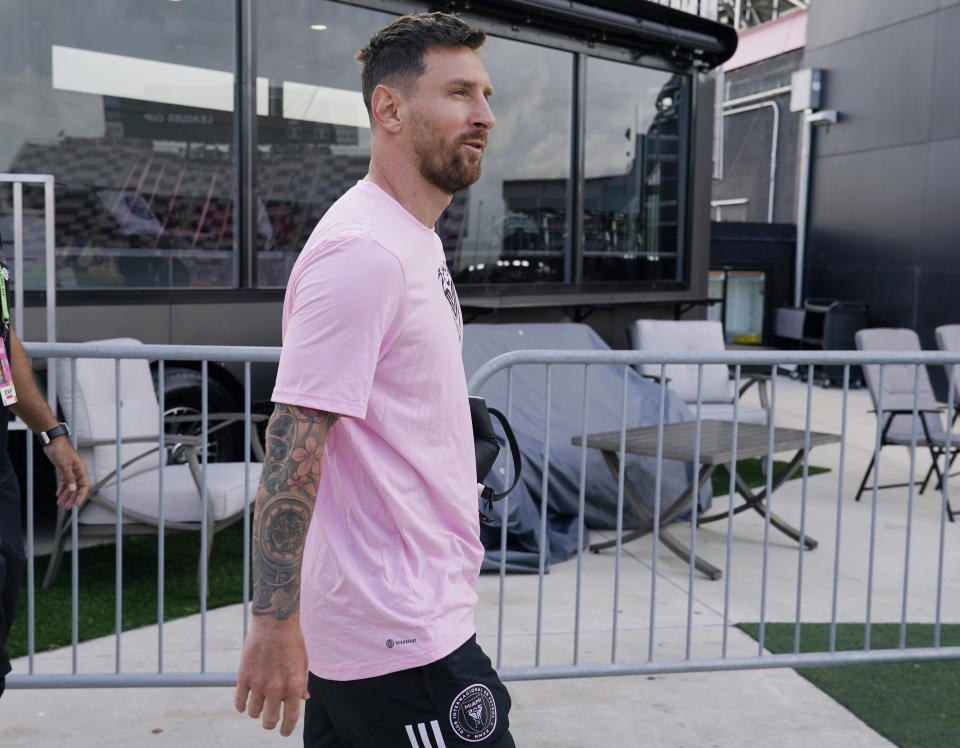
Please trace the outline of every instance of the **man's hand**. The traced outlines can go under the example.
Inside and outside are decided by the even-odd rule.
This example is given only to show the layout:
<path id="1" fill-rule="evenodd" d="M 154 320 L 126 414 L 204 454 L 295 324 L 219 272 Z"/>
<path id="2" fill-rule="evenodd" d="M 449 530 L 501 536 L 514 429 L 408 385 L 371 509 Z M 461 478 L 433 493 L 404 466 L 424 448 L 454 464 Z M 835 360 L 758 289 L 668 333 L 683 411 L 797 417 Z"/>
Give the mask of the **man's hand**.
<path id="1" fill-rule="evenodd" d="M 280 721 L 280 733 L 284 736 L 291 735 L 299 718 L 301 699 L 310 698 L 307 687 L 308 669 L 306 651 L 299 623 L 299 613 L 294 613 L 290 618 L 279 620 L 266 616 L 254 616 L 244 644 L 235 696 L 235 706 L 238 712 L 246 712 L 253 718 L 261 718 L 263 729 L 272 730 Z"/>
<path id="2" fill-rule="evenodd" d="M 11 327 L 9 331 L 9 348 L 10 364 L 18 401 L 9 407 L 35 434 L 50 429 L 57 423 L 57 419 L 37 387 L 28 357 L 19 338 Z M 58 436 L 44 446 L 44 453 L 57 470 L 60 484 L 56 493 L 58 505 L 66 509 L 82 505 L 91 487 L 86 466 L 67 437 Z"/>
<path id="3" fill-rule="evenodd" d="M 88 494 L 90 487 L 90 482 L 86 465 L 74 448 L 69 439 L 65 437 L 57 437 L 44 447 L 44 453 L 57 470 L 59 481 L 57 492 L 57 505 L 67 509 L 77 506 L 81 506 Z"/>

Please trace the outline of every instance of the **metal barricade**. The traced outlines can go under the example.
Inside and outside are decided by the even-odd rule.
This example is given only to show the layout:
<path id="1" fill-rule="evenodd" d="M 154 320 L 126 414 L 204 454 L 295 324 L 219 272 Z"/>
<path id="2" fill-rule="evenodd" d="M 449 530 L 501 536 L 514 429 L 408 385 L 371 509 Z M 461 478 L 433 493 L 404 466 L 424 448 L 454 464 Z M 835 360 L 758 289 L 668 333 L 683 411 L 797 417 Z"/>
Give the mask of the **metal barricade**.
<path id="1" fill-rule="evenodd" d="M 35 663 L 38 656 L 35 645 L 35 599 L 36 595 L 34 525 L 33 521 L 35 498 L 28 479 L 26 548 L 27 558 L 27 604 L 26 609 L 28 641 L 27 674 L 16 672 L 7 679 L 11 688 L 173 686 L 196 685 L 209 686 L 235 684 L 236 673 L 226 671 L 210 672 L 207 665 L 207 566 L 201 563 L 199 584 L 200 596 L 199 629 L 194 643 L 199 660 L 196 672 L 169 672 L 165 664 L 164 579 L 164 503 L 160 502 L 158 523 L 158 579 L 156 665 L 152 672 L 132 672 L 123 670 L 123 557 L 122 482 L 115 515 L 116 574 L 114 616 L 115 623 L 113 673 L 83 672 L 80 667 L 78 621 L 80 600 L 77 508 L 72 509 L 71 527 L 72 585 L 70 613 L 72 624 L 71 664 L 69 673 L 38 673 Z M 112 359 L 115 363 L 116 386 L 119 391 L 121 380 L 120 360 L 143 359 L 157 362 L 157 380 L 162 383 L 167 360 L 199 362 L 202 378 L 199 444 L 208 445 L 208 366 L 210 362 L 234 362 L 243 364 L 244 406 L 244 443 L 249 445 L 251 438 L 251 363 L 276 363 L 279 359 L 280 348 L 154 345 L 134 345 L 123 343 L 24 343 L 28 354 L 35 358 L 71 359 L 71 388 L 76 388 L 76 362 L 77 358 Z M 249 558 L 250 520 L 249 489 L 246 485 L 247 502 L 244 513 L 244 551 L 242 621 L 238 618 L 238 638 L 246 633 L 249 614 Z M 201 447 L 201 547 L 206 547 L 208 536 L 208 500 L 206 478 L 208 450 Z M 121 446 L 123 439 L 120 418 L 122 404 L 119 397 L 115 403 L 116 471 L 122 469 Z M 164 395 L 162 386 L 157 388 L 159 414 L 157 450 L 164 450 Z M 245 478 L 249 477 L 250 455 L 246 449 L 244 460 Z M 163 496 L 163 470 L 158 472 L 159 495 Z M 68 421 L 76 423 L 76 411 L 64 413 Z"/>
<path id="2" fill-rule="evenodd" d="M 528 483 L 539 489 L 541 538 L 546 534 L 551 486 L 551 414 L 571 402 L 582 402 L 583 416 L 580 438 L 578 549 L 575 558 L 547 569 L 546 548 L 541 543 L 538 574 L 506 577 L 507 531 L 502 529 L 500 574 L 480 576 L 477 624 L 479 640 L 492 652 L 504 680 L 520 680 L 960 658 L 960 647 L 941 646 L 941 623 L 959 614 L 948 591 L 957 584 L 949 574 L 956 546 L 947 532 L 948 480 L 942 482 L 938 513 L 925 504 L 923 523 L 915 522 L 914 483 L 909 483 L 905 507 L 878 494 L 881 460 L 874 461 L 871 506 L 858 505 L 861 522 L 844 522 L 845 475 L 852 446 L 863 456 L 880 452 L 881 430 L 849 432 L 847 416 L 851 400 L 850 366 L 874 365 L 950 366 L 960 364 L 960 355 L 944 353 L 766 352 L 653 354 L 636 351 L 514 351 L 491 360 L 472 376 L 468 389 L 482 395 L 484 384 L 499 374 L 508 378 L 506 403 L 495 403 L 512 416 L 515 396 L 511 371 L 523 366 L 544 367 L 541 474 Z M 806 385 L 788 384 L 804 402 L 791 424 L 803 431 L 802 476 L 790 490 L 796 501 L 788 509 L 799 521 L 798 544 L 785 546 L 769 536 L 780 505 L 772 469 L 767 470 L 763 528 L 736 521 L 732 486 L 725 533 L 697 531 L 697 488 L 692 491 L 689 519 L 674 526 L 689 529 L 689 564 L 660 552 L 666 387 L 665 375 L 658 386 L 660 415 L 657 422 L 655 495 L 651 532 L 628 545 L 624 541 L 624 512 L 629 500 L 624 468 L 631 423 L 625 406 L 618 436 L 619 471 L 616 478 L 617 524 L 608 530 L 585 527 L 587 461 L 589 429 L 588 383 L 591 366 L 620 366 L 623 386 L 608 395 L 625 404 L 633 367 L 640 364 L 686 364 L 703 365 L 729 364 L 738 390 L 744 366 L 767 367 L 771 374 L 768 454 L 772 455 L 778 418 L 778 366 L 791 365 L 809 371 Z M 117 571 L 112 673 L 82 668 L 77 629 L 79 599 L 76 513 L 73 509 L 72 645 L 69 670 L 38 666 L 34 640 L 35 595 L 33 525 L 28 526 L 27 618 L 29 634 L 28 657 L 7 680 L 11 688 L 175 686 L 223 686 L 235 683 L 234 667 L 250 613 L 247 592 L 231 638 L 230 656 L 209 667 L 205 569 L 201 579 L 200 627 L 176 645 L 199 655 L 198 667 L 171 669 L 165 657 L 169 648 L 164 621 L 162 519 L 158 557 L 158 609 L 155 664 L 127 666 L 122 634 L 122 578 Z M 49 358 L 143 358 L 158 362 L 161 382 L 164 360 L 199 361 L 206 383 L 208 361 L 244 363 L 245 431 L 250 431 L 250 364 L 277 361 L 280 349 L 108 344 L 29 344 L 30 355 Z M 839 420 L 834 488 L 822 476 L 811 489 L 809 454 L 814 419 L 812 366 L 827 364 L 844 367 L 843 385 L 819 417 Z M 870 647 L 870 624 L 897 606 L 901 645 L 893 650 Z M 793 652 L 771 655 L 763 645 L 767 623 L 780 619 L 795 625 Z M 830 624 L 830 646 L 815 652 L 801 652 L 801 624 L 815 619 Z M 837 623 L 851 619 L 866 626 L 865 647 L 850 651 L 836 647 Z M 833 549 L 809 559 L 803 544 L 813 520 L 818 528 L 833 527 Z M 702 579 L 694 566 L 699 548 L 723 555 L 723 582 Z M 584 369 L 583 392 L 555 392 L 552 372 L 563 365 Z M 935 631 L 928 646 L 906 646 L 906 623 L 917 620 L 932 622 Z M 613 537 L 613 553 L 584 553 L 587 531 Z M 707 457 L 700 450 L 702 420 L 698 395 L 691 461 L 695 466 Z M 249 588 L 249 512 L 245 512 L 243 589 Z M 908 473 L 913 476 L 919 439 L 917 398 Z M 735 408 L 730 468 L 736 476 L 740 427 Z M 735 623 L 757 620 L 759 637 L 750 640 L 735 628 Z M 120 570 L 124 547 L 118 511 L 115 561 Z M 850 555 L 850 541 L 867 544 L 864 556 Z M 895 555 L 877 540 L 898 537 Z M 943 455 L 945 475 L 953 448 L 948 439 Z M 899 584 L 888 580 L 894 568 L 903 569 Z M 867 569 L 862 585 L 850 568 Z M 200 422 L 205 423 L 209 407 L 204 395 Z M 160 430 L 162 435 L 163 392 L 159 392 Z M 954 385 L 952 373 L 948 406 L 952 413 Z M 28 517 L 32 517 L 34 496 L 28 495 Z M 509 513 L 510 496 L 503 500 L 503 514 Z M 907 514 L 891 521 L 898 506 Z M 884 578 L 878 579 L 874 570 L 882 566 Z M 858 392 L 864 412 L 870 407 Z"/>
<path id="3" fill-rule="evenodd" d="M 847 421 L 851 366 L 881 364 L 878 411 L 884 412 L 883 365 L 913 365 L 915 384 L 922 366 L 950 366 L 948 413 L 954 413 L 954 366 L 960 359 L 957 354 L 940 352 L 802 352 L 646 353 L 638 351 L 531 350 L 510 352 L 494 358 L 475 372 L 468 383 L 471 394 L 483 394 L 483 385 L 498 373 L 507 372 L 507 391 L 505 407 L 510 418 L 515 397 L 511 372 L 524 365 L 544 368 L 545 411 L 543 417 L 540 499 L 541 538 L 545 534 L 549 503 L 551 412 L 583 396 L 584 418 L 579 438 L 582 449 L 579 491 L 578 544 L 573 600 L 566 600 L 570 628 L 559 626 L 556 604 L 549 613 L 544 598 L 558 596 L 558 590 L 546 591 L 545 550 L 541 544 L 535 619 L 526 618 L 534 642 L 518 658 L 518 648 L 506 646 L 513 609 L 506 610 L 506 532 L 501 534 L 499 587 L 483 602 L 498 603 L 496 635 L 487 637 L 504 679 L 530 679 L 827 665 L 850 663 L 957 659 L 960 647 L 940 646 L 945 584 L 957 584 L 946 576 L 948 481 L 943 481 L 937 521 L 922 528 L 937 535 L 923 538 L 925 551 L 936 549 L 923 569 L 936 577 L 933 584 L 924 579 L 929 598 L 919 605 L 909 605 L 915 484 L 909 480 L 902 548 L 903 576 L 896 594 L 884 585 L 884 601 L 893 594 L 899 601 L 900 646 L 895 649 L 871 648 L 870 634 L 879 586 L 876 579 L 881 431 L 880 418 L 867 438 L 874 455 L 865 586 L 855 594 L 864 611 L 853 622 L 865 625 L 865 645 L 862 650 L 837 650 L 838 607 L 851 608 L 840 592 L 843 517 L 844 477 L 850 440 Z M 696 489 L 689 505 L 689 562 L 682 596 L 685 615 L 662 624 L 658 615 L 660 590 L 666 587 L 674 598 L 682 580 L 675 573 L 664 575 L 659 550 L 662 472 L 664 460 L 664 403 L 667 389 L 666 364 L 696 365 L 700 376 L 691 459 L 695 467 L 700 463 L 702 376 L 704 364 L 732 365 L 736 392 L 739 388 L 743 366 L 768 367 L 771 386 L 767 460 L 773 460 L 778 367 L 793 366 L 806 375 L 802 476 L 799 501 L 799 533 L 792 582 L 794 644 L 792 653 L 772 654 L 764 649 L 765 629 L 770 619 L 771 557 L 778 557 L 777 587 L 784 588 L 783 552 L 771 542 L 773 472 L 769 467 L 766 474 L 764 523 L 757 575 L 758 639 L 749 646 L 741 642 L 733 654 L 731 636 L 736 619 L 731 606 L 731 586 L 740 582 L 735 573 L 734 488 L 732 479 L 724 548 L 723 593 L 704 596 L 703 591 L 716 582 L 699 580 L 695 572 L 698 542 Z M 616 487 L 617 522 L 609 593 L 604 599 L 607 622 L 600 633 L 609 645 L 609 658 L 599 658 L 593 643 L 590 662 L 583 662 L 584 569 L 598 558 L 584 553 L 583 527 L 588 440 L 586 386 L 591 366 L 622 366 L 624 386 L 619 394 L 624 414 L 620 427 Z M 800 631 L 804 618 L 804 544 L 809 511 L 808 469 L 815 365 L 843 366 L 843 388 L 839 392 L 839 452 L 834 507 L 835 537 L 830 582 L 829 615 L 814 620 L 830 621 L 830 644 L 824 651 L 801 652 Z M 634 609 L 629 654 L 624 658 L 622 566 L 626 554 L 622 542 L 628 428 L 626 409 L 627 378 L 630 368 L 641 364 L 660 364 L 660 413 L 658 424 L 653 522 L 647 540 L 640 559 L 650 571 L 644 583 L 631 578 L 633 595 L 641 584 L 646 595 L 639 602 L 647 618 L 642 626 Z M 707 600 L 717 601 L 713 612 L 720 632 L 719 640 L 699 644 L 694 654 L 694 619 Z M 552 371 L 559 366 L 578 366 L 584 369 L 584 393 L 552 393 Z M 906 647 L 908 617 L 933 622 L 932 646 Z M 909 449 L 909 476 L 914 474 L 917 447 L 922 441 L 915 388 L 913 402 L 913 439 Z M 553 654 L 554 664 L 545 664 L 541 645 L 545 639 L 562 639 L 570 654 Z M 735 404 L 731 472 L 736 475 L 738 420 Z M 946 476 L 953 447 L 948 429 L 943 471 Z M 592 611 L 591 635 L 596 639 L 598 612 Z M 545 630 L 546 617 L 552 617 L 553 629 Z M 782 617 L 783 604 L 777 606 L 776 615 Z M 598 577 L 591 572 L 591 587 Z M 677 656 L 662 655 L 672 649 Z"/>

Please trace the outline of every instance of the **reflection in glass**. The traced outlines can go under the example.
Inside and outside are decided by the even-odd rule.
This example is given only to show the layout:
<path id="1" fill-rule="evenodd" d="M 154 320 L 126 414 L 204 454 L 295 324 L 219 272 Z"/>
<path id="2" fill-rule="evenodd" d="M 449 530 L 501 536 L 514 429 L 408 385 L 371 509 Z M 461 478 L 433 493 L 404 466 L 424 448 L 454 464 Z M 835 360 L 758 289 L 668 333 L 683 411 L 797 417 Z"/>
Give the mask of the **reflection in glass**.
<path id="1" fill-rule="evenodd" d="M 258 75 L 270 86 L 268 111 L 258 118 L 256 190 L 263 212 L 258 217 L 261 229 L 257 242 L 258 282 L 259 286 L 284 286 L 299 252 L 324 213 L 343 194 L 367 173 L 370 154 L 370 128 L 361 93 L 360 69 L 353 57 L 373 33 L 393 19 L 392 15 L 327 1 L 273 0 L 269 11 L 257 14 Z"/>
<path id="2" fill-rule="evenodd" d="M 10 0 L 0 5 L 0 171 L 53 174 L 56 179 L 56 247 L 60 288 L 133 287 L 232 287 L 239 281 L 234 235 L 236 172 L 234 145 L 234 3 L 229 0 L 86 0 L 82 4 L 45 0 Z M 282 286 L 308 235 L 329 206 L 367 172 L 371 138 L 353 54 L 394 15 L 326 0 L 273 0 L 257 4 L 256 258 L 259 285 Z M 480 54 L 496 89 L 491 103 L 497 118 L 479 181 L 455 196 L 437 225 L 452 275 L 461 284 L 568 283 L 578 278 L 569 209 L 571 187 L 572 53 L 492 36 Z M 691 83 L 690 78 L 590 57 L 586 83 L 585 202 L 582 273 L 584 281 L 675 281 L 683 278 L 684 216 Z M 25 187 L 25 286 L 43 288 L 43 190 Z M 0 184 L 0 235 L 11 240 L 12 189 Z"/>
<path id="3" fill-rule="evenodd" d="M 682 256 L 686 179 L 690 86 L 690 78 L 590 57 L 587 67 L 586 160 L 583 271 L 584 281 L 682 280 Z"/>
<path id="4" fill-rule="evenodd" d="M 572 54 L 500 38 L 489 38 L 480 55 L 495 89 L 491 103 L 497 122 L 490 134 L 481 177 L 475 184 L 457 194 L 437 225 L 453 277 L 457 283 L 500 283 L 563 282 L 570 279 L 571 267 L 567 204 L 570 152 L 570 109 L 572 105 Z"/>
<path id="5" fill-rule="evenodd" d="M 78 4 L 49 0 L 21 0 L 0 5 L 0 47 L 6 51 L 0 73 L 4 126 L 0 130 L 0 171 L 55 175 L 57 274 L 60 288 L 190 286 L 233 286 L 236 262 L 233 244 L 233 7 L 231 0 L 207 0 L 203 3 L 171 3 L 166 0 L 91 0 Z M 43 288 L 43 189 L 24 188 L 25 286 Z M 10 186 L 0 187 L 0 235 L 12 240 Z"/>
<path id="6" fill-rule="evenodd" d="M 258 75 L 269 81 L 269 116 L 260 117 L 256 191 L 264 204 L 266 233 L 258 240 L 259 285 L 283 285 L 295 258 L 317 222 L 333 202 L 366 173 L 370 151 L 370 132 L 360 93 L 360 72 L 352 57 L 375 31 L 391 20 L 391 15 L 331 2 L 274 1 L 270 14 L 260 14 L 258 32 Z M 484 160 L 483 174 L 477 183 L 455 195 L 437 225 L 452 275 L 458 283 L 493 283 L 563 281 L 569 271 L 566 199 L 569 170 L 569 127 L 571 99 L 571 55 L 509 40 L 490 38 L 480 54 L 496 90 L 492 103 L 497 119 Z"/>

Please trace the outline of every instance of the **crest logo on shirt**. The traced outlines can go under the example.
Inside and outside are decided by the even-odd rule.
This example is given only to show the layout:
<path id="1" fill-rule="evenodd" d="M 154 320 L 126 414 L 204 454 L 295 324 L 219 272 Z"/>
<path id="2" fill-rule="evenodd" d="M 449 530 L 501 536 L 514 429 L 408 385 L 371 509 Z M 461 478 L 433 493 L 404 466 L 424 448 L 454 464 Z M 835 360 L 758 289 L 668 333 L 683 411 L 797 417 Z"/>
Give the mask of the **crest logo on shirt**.
<path id="1" fill-rule="evenodd" d="M 462 739 L 468 742 L 479 742 L 490 736 L 496 728 L 497 722 L 497 709 L 492 693 L 485 685 L 477 683 L 467 687 L 456 696 L 451 706 L 450 713 L 450 724 L 455 733 Z"/>
<path id="2" fill-rule="evenodd" d="M 451 307 L 458 333 L 458 337 L 462 342 L 462 323 L 460 307 L 456 290 L 451 276 L 445 262 L 440 264 L 438 271 L 438 278 L 442 286 L 443 292 Z"/>

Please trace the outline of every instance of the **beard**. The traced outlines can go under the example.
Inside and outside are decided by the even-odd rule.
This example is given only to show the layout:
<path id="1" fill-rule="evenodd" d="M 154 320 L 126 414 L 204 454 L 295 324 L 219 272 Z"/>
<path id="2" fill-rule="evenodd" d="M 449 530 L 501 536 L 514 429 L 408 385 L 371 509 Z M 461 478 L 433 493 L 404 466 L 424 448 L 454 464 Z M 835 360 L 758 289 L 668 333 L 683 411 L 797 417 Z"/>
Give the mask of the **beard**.
<path id="1" fill-rule="evenodd" d="M 481 164 L 482 154 L 464 154 L 463 143 L 468 140 L 486 140 L 486 132 L 471 133 L 458 138 L 452 143 L 446 143 L 435 137 L 428 135 L 425 128 L 421 126 L 418 130 L 418 136 L 414 145 L 420 175 L 429 183 L 444 192 L 451 195 L 475 183 L 481 174 Z"/>

